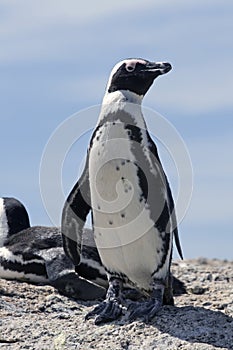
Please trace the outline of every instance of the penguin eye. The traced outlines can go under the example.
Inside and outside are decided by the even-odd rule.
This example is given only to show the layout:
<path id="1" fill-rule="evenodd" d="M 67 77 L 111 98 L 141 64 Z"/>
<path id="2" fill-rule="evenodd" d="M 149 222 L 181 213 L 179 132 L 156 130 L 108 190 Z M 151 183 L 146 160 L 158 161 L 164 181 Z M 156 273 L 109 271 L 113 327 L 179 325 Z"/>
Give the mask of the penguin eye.
<path id="1" fill-rule="evenodd" d="M 136 66 L 137 65 L 126 65 L 125 69 L 129 72 L 133 72 L 135 70 Z"/>

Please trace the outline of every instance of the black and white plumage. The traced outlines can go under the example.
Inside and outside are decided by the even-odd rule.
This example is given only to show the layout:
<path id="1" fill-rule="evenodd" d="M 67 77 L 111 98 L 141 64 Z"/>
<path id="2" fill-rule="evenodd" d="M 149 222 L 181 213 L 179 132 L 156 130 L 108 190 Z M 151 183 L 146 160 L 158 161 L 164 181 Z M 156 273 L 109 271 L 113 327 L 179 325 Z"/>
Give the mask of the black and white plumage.
<path id="1" fill-rule="evenodd" d="M 61 293 L 74 298 L 85 300 L 103 298 L 106 292 L 107 282 L 106 274 L 100 260 L 98 252 L 94 245 L 93 234 L 91 230 L 86 229 L 85 239 L 82 252 L 82 258 L 83 262 L 77 267 L 74 266 L 69 258 L 64 254 L 60 229 L 55 227 L 48 227 L 38 226 L 30 227 L 29 217 L 26 209 L 22 203 L 14 198 L 6 198 L 0 198 L 0 278 L 20 280 L 35 283 L 47 283 L 52 285 L 60 291 Z"/>
<path id="2" fill-rule="evenodd" d="M 88 214 L 91 210 L 95 241 L 103 264 L 108 274 L 109 287 L 105 301 L 95 308 L 87 317 L 98 315 L 95 322 L 99 323 L 117 318 L 121 313 L 122 296 L 121 292 L 124 285 L 128 284 L 140 290 L 148 299 L 145 303 L 137 305 L 130 313 L 129 318 L 142 317 L 151 320 L 164 303 L 173 304 L 170 268 L 172 253 L 172 241 L 174 236 L 179 253 L 182 257 L 178 234 L 173 200 L 170 188 L 159 158 L 156 146 L 148 133 L 141 108 L 142 99 L 152 84 L 155 78 L 170 71 L 172 66 L 168 63 L 152 62 L 142 59 L 128 59 L 118 63 L 113 69 L 110 76 L 96 128 L 92 136 L 83 173 L 68 197 L 63 210 L 62 221 L 62 231 L 64 248 L 66 253 L 76 265 L 80 263 L 80 257 L 83 228 Z"/>

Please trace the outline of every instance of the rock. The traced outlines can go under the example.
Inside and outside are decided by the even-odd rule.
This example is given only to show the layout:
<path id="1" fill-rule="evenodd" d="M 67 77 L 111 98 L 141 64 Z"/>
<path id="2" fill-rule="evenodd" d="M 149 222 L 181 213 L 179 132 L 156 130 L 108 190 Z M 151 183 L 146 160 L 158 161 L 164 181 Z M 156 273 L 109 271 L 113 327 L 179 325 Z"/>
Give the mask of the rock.
<path id="1" fill-rule="evenodd" d="M 205 293 L 206 290 L 207 289 L 200 286 L 196 285 L 195 286 L 189 289 L 192 294 L 198 294 L 200 295 Z"/>
<path id="2" fill-rule="evenodd" d="M 60 334 L 54 338 L 54 349 L 57 350 L 62 350 L 64 347 L 66 340 L 66 335 L 63 333 Z"/>
<path id="3" fill-rule="evenodd" d="M 93 302 L 80 302 L 61 295 L 52 286 L 40 286 L 12 281 L 0 280 L 0 341 L 1 349 L 6 350 L 31 349 L 38 350 L 86 350 L 90 349 L 113 350 L 150 350 L 154 349 L 165 350 L 197 350 L 232 349 L 233 339 L 233 263 L 226 261 L 202 259 L 195 260 L 175 261 L 172 267 L 173 275 L 183 282 L 188 293 L 178 293 L 175 297 L 175 306 L 164 306 L 152 323 L 146 324 L 139 320 L 129 323 L 126 315 L 117 321 L 99 326 L 95 326 L 93 320 L 84 321 L 84 316 L 97 303 Z"/>

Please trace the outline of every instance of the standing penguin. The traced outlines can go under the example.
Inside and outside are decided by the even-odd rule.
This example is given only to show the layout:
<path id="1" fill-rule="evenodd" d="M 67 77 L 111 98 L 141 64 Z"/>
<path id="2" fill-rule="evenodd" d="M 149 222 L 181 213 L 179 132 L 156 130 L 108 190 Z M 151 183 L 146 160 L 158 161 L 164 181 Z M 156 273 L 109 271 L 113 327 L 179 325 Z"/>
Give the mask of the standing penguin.
<path id="1" fill-rule="evenodd" d="M 172 254 L 172 241 L 174 236 L 179 253 L 182 259 L 182 253 L 179 241 L 173 201 L 171 191 L 160 161 L 156 147 L 148 133 L 141 109 L 142 100 L 155 78 L 170 71 L 172 66 L 168 63 L 152 62 L 142 59 L 127 59 L 118 63 L 112 70 L 107 87 L 97 125 L 92 136 L 83 173 L 68 197 L 63 210 L 62 219 L 62 231 L 64 251 L 73 261 L 75 265 L 79 265 L 83 228 L 88 214 L 91 210 L 95 241 L 102 263 L 106 270 L 109 283 L 106 299 L 87 315 L 87 318 L 97 315 L 95 320 L 96 324 L 116 319 L 122 314 L 122 290 L 125 285 L 129 285 L 141 291 L 146 297 L 145 301 L 136 305 L 130 312 L 129 316 L 130 320 L 140 317 L 151 321 L 163 304 L 173 304 L 173 299 L 170 269 Z"/>

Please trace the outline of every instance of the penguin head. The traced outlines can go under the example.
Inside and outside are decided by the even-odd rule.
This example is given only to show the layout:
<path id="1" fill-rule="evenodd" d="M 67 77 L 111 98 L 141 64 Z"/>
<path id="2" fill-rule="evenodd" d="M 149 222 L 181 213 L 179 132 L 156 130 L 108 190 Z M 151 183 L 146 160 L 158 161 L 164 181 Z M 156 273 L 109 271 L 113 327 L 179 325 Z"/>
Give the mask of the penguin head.
<path id="1" fill-rule="evenodd" d="M 21 231 L 30 227 L 30 223 L 28 214 L 26 209 L 24 205 L 18 200 L 14 198 L 8 197 L 2 197 L 0 200 L 0 242 L 3 241 L 16 233 Z"/>
<path id="2" fill-rule="evenodd" d="M 143 97 L 149 89 L 152 84 L 157 77 L 170 71 L 172 67 L 170 63 L 164 62 L 151 62 L 147 60 L 143 59 L 126 59 L 116 64 L 111 73 L 107 87 L 107 93 L 111 93 L 117 91 L 124 90 L 132 92 L 138 95 Z"/>

